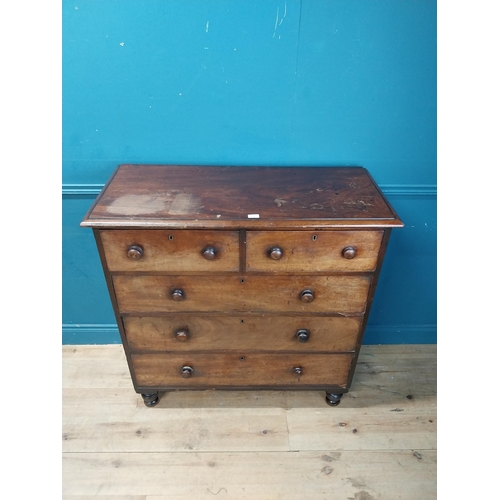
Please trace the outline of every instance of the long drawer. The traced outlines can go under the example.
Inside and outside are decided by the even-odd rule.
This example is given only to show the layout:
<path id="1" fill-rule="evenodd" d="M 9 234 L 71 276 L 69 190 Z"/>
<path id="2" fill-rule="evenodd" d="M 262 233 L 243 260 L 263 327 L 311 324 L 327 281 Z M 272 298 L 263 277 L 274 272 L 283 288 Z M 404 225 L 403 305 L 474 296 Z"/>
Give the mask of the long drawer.
<path id="1" fill-rule="evenodd" d="M 120 312 L 125 313 L 140 313 L 196 311 L 255 311 L 315 313 L 364 313 L 371 280 L 371 276 L 273 276 L 239 275 L 189 276 L 183 275 L 165 276 L 118 275 L 113 277 L 113 281 Z"/>
<path id="2" fill-rule="evenodd" d="M 198 351 L 219 350 L 242 351 L 246 350 L 277 351 L 350 351 L 355 349 L 362 318 L 358 317 L 345 318 L 341 317 L 249 315 L 243 316 L 174 314 L 162 317 L 150 317 L 128 316 L 123 318 L 128 345 L 132 350 L 159 351 Z"/>
<path id="3" fill-rule="evenodd" d="M 274 386 L 298 386 L 319 385 L 346 386 L 353 355 L 349 354 L 281 354 L 277 356 L 273 354 L 228 354 L 212 353 L 208 354 L 192 353 L 174 354 L 132 354 L 131 358 L 137 385 L 141 387 L 174 388 L 201 388 L 243 386 L 261 387 Z"/>

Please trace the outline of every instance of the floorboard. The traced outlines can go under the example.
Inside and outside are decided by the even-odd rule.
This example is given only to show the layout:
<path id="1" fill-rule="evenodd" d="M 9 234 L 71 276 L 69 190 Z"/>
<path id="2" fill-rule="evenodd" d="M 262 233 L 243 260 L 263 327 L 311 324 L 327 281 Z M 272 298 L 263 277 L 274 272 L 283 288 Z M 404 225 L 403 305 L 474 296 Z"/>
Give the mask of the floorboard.
<path id="1" fill-rule="evenodd" d="M 163 394 L 157 407 L 147 408 L 133 389 L 121 345 L 97 346 L 63 346 L 63 473 L 62 478 L 63 498 L 67 500 L 161 500 L 182 498 L 295 499 L 327 499 L 366 500 L 383 499 L 424 500 L 436 498 L 436 345 L 363 346 L 351 390 L 334 409 L 325 404 L 323 391 L 182 391 Z"/>

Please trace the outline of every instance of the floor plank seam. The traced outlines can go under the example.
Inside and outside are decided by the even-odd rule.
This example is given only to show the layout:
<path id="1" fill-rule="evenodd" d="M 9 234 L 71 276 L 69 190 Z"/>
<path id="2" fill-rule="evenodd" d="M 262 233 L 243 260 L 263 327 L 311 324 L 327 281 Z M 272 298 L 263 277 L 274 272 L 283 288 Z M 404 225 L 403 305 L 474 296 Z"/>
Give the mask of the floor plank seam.
<path id="1" fill-rule="evenodd" d="M 429 500 L 435 499 L 437 466 L 437 427 L 435 373 L 435 355 L 423 356 L 428 350 L 420 345 L 412 352 L 400 346 L 364 348 L 365 363 L 361 363 L 353 388 L 336 410 L 325 406 L 323 391 L 263 392 L 232 391 L 206 394 L 184 391 L 170 394 L 156 410 L 145 409 L 141 396 L 134 393 L 124 369 L 126 362 L 120 346 L 78 347 L 78 354 L 64 354 L 66 372 L 63 385 L 62 456 L 63 498 L 94 499 L 104 498 L 130 500 L 204 498 L 227 496 L 234 498 L 283 498 L 325 500 L 334 498 Z"/>
<path id="2" fill-rule="evenodd" d="M 287 431 L 287 439 L 288 451 L 293 451 L 291 450 L 290 439 L 290 435 L 289 426 L 288 415 L 290 410 L 288 407 L 285 412 L 285 419 Z"/>
<path id="3" fill-rule="evenodd" d="M 83 455 L 87 454 L 91 455 L 108 454 L 112 454 L 116 455 L 123 454 L 141 454 L 172 455 L 176 454 L 183 455 L 210 454 L 272 454 L 295 453 L 326 453 L 330 452 L 347 453 L 383 453 L 406 452 L 435 452 L 438 448 L 404 448 L 376 449 L 364 450 L 360 449 L 342 450 L 330 449 L 320 449 L 282 450 L 236 450 L 214 451 L 137 451 L 72 451 L 62 452 L 62 455 L 73 455 L 78 454 Z"/>

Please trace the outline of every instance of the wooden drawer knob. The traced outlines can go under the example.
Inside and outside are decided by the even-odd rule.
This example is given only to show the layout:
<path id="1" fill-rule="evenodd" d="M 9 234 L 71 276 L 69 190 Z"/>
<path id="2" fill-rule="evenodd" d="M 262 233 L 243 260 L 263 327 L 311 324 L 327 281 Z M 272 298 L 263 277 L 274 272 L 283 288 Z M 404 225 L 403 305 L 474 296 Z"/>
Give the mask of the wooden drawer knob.
<path id="1" fill-rule="evenodd" d="M 309 330 L 305 329 L 299 329 L 296 333 L 296 337 L 299 342 L 303 343 L 308 342 L 310 338 L 310 334 Z"/>
<path id="2" fill-rule="evenodd" d="M 188 340 L 189 336 L 189 330 L 187 329 L 180 329 L 175 332 L 175 337 L 178 341 L 185 342 Z"/>
<path id="3" fill-rule="evenodd" d="M 298 367 L 294 367 L 293 370 L 294 375 L 295 375 L 299 376 L 303 374 L 303 368 L 299 366 Z"/>
<path id="4" fill-rule="evenodd" d="M 144 253 L 144 252 L 142 247 L 138 245 L 131 245 L 128 249 L 127 254 L 128 258 L 134 260 L 138 260 L 142 258 Z"/>
<path id="5" fill-rule="evenodd" d="M 342 256 L 347 259 L 352 259 L 356 257 L 357 252 L 355 248 L 351 246 L 347 246 L 349 247 L 344 248 L 342 252 Z"/>
<path id="6" fill-rule="evenodd" d="M 206 260 L 211 260 L 215 259 L 216 255 L 216 251 L 214 247 L 211 246 L 207 246 L 204 250 L 203 248 L 202 254 Z"/>
<path id="7" fill-rule="evenodd" d="M 283 250 L 279 247 L 275 247 L 271 249 L 269 253 L 269 257 L 274 260 L 279 260 L 282 258 L 283 254 Z"/>
<path id="8" fill-rule="evenodd" d="M 313 301 L 314 299 L 314 293 L 312 290 L 306 289 L 307 290 L 303 290 L 300 294 L 300 299 L 305 303 L 309 303 Z"/>
<path id="9" fill-rule="evenodd" d="M 190 366 L 186 366 L 188 365 L 181 367 L 181 374 L 183 378 L 189 378 L 193 375 L 194 371 L 194 369 Z"/>
<path id="10" fill-rule="evenodd" d="M 185 295 L 182 289 L 176 289 L 172 292 L 171 296 L 174 301 L 181 301 L 185 299 Z"/>

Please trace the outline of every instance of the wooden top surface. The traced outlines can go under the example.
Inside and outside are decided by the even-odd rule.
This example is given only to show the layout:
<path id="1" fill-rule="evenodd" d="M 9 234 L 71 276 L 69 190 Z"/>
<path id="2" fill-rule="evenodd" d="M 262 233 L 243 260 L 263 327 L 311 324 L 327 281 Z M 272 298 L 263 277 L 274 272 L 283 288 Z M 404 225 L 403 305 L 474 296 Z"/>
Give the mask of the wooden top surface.
<path id="1" fill-rule="evenodd" d="M 402 223 L 365 168 L 359 167 L 231 167 L 209 166 L 137 165 L 121 165 L 116 170 L 81 223 L 85 227 L 104 227 L 235 228 L 239 227 L 264 228 L 373 227 L 402 227 Z"/>

